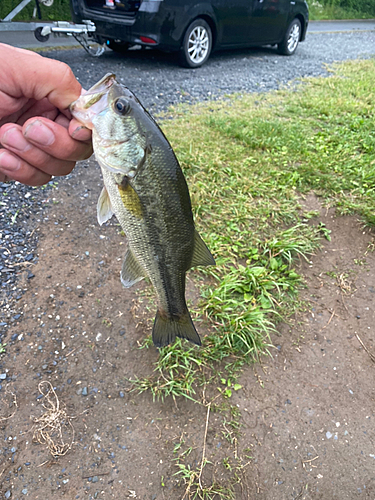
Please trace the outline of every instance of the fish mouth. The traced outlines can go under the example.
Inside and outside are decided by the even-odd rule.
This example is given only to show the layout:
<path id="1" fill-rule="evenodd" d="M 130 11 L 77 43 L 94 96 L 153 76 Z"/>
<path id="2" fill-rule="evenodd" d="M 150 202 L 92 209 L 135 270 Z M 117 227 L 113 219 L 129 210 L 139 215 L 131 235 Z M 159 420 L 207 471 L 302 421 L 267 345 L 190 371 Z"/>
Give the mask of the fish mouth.
<path id="1" fill-rule="evenodd" d="M 104 94 L 108 93 L 109 90 L 116 81 L 116 75 L 112 73 L 108 73 L 98 82 L 82 95 L 85 97 L 84 102 L 83 108 L 86 109 L 90 108 L 90 107 L 102 98 Z"/>
<path id="2" fill-rule="evenodd" d="M 92 129 L 92 119 L 108 106 L 108 94 L 111 87 L 116 83 L 116 76 L 112 73 L 108 73 L 98 82 L 87 91 L 82 94 L 77 100 L 70 104 L 69 109 L 74 118 L 83 123 L 88 128 Z"/>

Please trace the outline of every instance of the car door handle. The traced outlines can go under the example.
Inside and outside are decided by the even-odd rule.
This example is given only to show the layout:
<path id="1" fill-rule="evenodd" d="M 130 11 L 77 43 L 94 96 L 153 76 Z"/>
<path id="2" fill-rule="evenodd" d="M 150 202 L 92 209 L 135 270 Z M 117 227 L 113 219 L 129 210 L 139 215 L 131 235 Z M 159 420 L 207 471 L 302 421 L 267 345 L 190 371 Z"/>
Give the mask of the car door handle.
<path id="1" fill-rule="evenodd" d="M 292 4 L 290 5 L 295 5 L 296 2 L 294 1 L 289 2 Z"/>

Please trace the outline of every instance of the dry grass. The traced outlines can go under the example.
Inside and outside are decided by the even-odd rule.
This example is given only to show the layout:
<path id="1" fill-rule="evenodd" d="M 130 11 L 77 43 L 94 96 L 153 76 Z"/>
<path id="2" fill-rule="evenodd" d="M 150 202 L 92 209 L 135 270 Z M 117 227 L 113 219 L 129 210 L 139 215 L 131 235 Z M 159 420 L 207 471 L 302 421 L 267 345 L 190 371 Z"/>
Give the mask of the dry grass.
<path id="1" fill-rule="evenodd" d="M 62 456 L 66 454 L 72 447 L 74 440 L 74 429 L 71 422 L 72 418 L 67 413 L 64 406 L 60 402 L 52 385 L 49 381 L 41 381 L 38 386 L 39 391 L 43 396 L 43 400 L 42 405 L 45 411 L 41 416 L 33 419 L 34 426 L 33 441 L 46 446 L 53 457 Z"/>

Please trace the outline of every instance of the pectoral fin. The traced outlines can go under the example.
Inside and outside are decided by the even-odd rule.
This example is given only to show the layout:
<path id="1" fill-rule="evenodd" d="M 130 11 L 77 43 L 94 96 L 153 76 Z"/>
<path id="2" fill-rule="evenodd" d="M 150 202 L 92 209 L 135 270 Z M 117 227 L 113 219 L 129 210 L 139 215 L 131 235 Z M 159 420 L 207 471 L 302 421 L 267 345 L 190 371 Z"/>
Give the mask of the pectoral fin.
<path id="1" fill-rule="evenodd" d="M 128 248 L 127 252 L 126 252 L 122 268 L 121 275 L 121 281 L 124 287 L 129 288 L 136 283 L 144 278 L 144 270 L 138 262 L 136 258 L 130 248 Z"/>
<path id="2" fill-rule="evenodd" d="M 194 250 L 191 265 L 190 267 L 201 266 L 215 265 L 215 261 L 213 257 L 208 248 L 200 236 L 197 231 L 195 231 L 194 246 Z"/>
<path id="3" fill-rule="evenodd" d="M 121 199 L 124 206 L 133 216 L 139 219 L 143 218 L 143 210 L 140 199 L 139 199 L 138 195 L 134 189 L 131 185 L 127 177 L 125 176 L 122 182 L 118 187 Z"/>
<path id="4" fill-rule="evenodd" d="M 97 219 L 99 224 L 101 225 L 110 219 L 114 213 L 113 213 L 111 204 L 107 190 L 105 186 L 104 186 L 99 197 L 97 205 Z"/>

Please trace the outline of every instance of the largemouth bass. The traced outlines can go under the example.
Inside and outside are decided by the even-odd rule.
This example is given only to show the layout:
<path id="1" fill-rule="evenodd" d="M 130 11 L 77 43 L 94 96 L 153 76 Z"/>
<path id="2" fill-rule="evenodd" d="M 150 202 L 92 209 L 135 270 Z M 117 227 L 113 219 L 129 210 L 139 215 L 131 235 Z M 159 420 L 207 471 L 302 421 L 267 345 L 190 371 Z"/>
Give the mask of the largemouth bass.
<path id="1" fill-rule="evenodd" d="M 168 141 L 155 121 L 132 92 L 116 81 L 115 75 L 108 74 L 70 106 L 74 117 L 92 130 L 94 152 L 102 171 L 104 186 L 98 201 L 97 216 L 99 224 L 103 224 L 115 214 L 127 237 L 128 245 L 121 271 L 121 282 L 126 287 L 130 287 L 147 276 L 155 289 L 158 307 L 152 333 L 153 343 L 158 347 L 166 346 L 179 337 L 200 345 L 200 338 L 194 326 L 185 301 L 185 274 L 192 266 L 216 264 L 211 253 L 195 229 L 187 184 L 177 159 Z"/>

